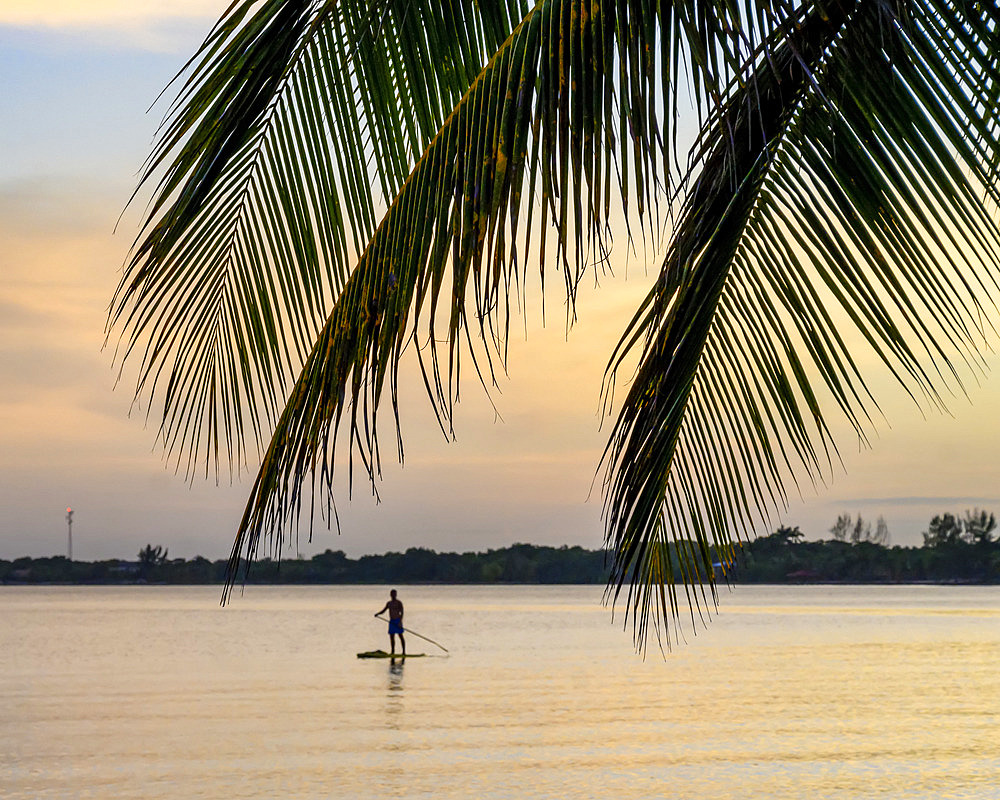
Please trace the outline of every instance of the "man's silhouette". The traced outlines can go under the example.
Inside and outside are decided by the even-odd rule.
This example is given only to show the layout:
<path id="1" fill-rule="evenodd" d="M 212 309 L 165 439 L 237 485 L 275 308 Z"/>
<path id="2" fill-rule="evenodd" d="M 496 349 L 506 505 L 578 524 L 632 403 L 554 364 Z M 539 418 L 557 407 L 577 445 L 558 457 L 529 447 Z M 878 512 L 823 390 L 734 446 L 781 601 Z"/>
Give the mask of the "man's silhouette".
<path id="1" fill-rule="evenodd" d="M 390 653 L 395 655 L 395 637 L 398 633 L 400 639 L 402 655 L 406 656 L 405 645 L 404 630 L 402 622 L 404 611 L 402 602 L 397 599 L 397 591 L 394 589 L 390 591 L 390 599 L 383 608 L 374 615 L 377 617 L 388 610 L 389 614 L 389 618 L 388 631 L 390 639 Z"/>

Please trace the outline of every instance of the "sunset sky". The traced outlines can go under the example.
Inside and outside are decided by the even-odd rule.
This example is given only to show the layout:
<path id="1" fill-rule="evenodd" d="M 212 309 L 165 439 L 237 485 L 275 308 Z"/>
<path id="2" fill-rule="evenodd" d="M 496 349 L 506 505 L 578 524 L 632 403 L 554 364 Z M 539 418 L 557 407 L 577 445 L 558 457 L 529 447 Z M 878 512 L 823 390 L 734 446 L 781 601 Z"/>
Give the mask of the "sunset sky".
<path id="1" fill-rule="evenodd" d="M 104 348 L 106 311 L 149 195 L 140 195 L 115 228 L 168 104 L 155 98 L 195 49 L 227 2 L 45 2 L 0 0 L 0 532 L 0 559 L 66 553 L 66 506 L 74 507 L 74 556 L 79 559 L 132 558 L 146 542 L 169 548 L 171 556 L 227 556 L 253 477 L 189 483 L 165 463 L 141 408 L 132 410 L 130 372 L 114 389 L 113 344 Z M 482 550 L 521 541 L 598 547 L 602 540 L 599 487 L 590 489 L 606 436 L 599 429 L 599 394 L 605 362 L 658 262 L 652 254 L 638 254 L 626 265 L 624 241 L 616 243 L 617 276 L 580 295 L 578 324 L 566 337 L 557 296 L 548 298 L 548 324 L 542 328 L 537 307 L 528 310 L 528 330 L 511 343 L 509 376 L 493 395 L 504 421 L 498 422 L 473 377 L 466 381 L 456 423 L 458 440 L 447 444 L 435 429 L 425 400 L 416 389 L 403 397 L 406 464 L 402 470 L 386 454 L 381 506 L 376 507 L 363 483 L 356 485 L 354 501 L 340 504 L 342 534 L 316 528 L 313 543 L 300 542 L 303 555 L 330 547 L 352 555 L 421 546 L 442 550 Z M 930 414 L 927 419 L 895 391 L 883 396 L 886 418 L 870 451 L 860 451 L 848 437 L 839 441 L 848 472 L 817 493 L 807 486 L 784 520 L 821 539 L 839 513 L 885 516 L 895 544 L 917 544 L 932 514 L 981 507 L 1000 511 L 1000 382 L 995 375 L 951 402 L 951 416 Z M 988 358 L 996 374 L 1000 359 Z"/>

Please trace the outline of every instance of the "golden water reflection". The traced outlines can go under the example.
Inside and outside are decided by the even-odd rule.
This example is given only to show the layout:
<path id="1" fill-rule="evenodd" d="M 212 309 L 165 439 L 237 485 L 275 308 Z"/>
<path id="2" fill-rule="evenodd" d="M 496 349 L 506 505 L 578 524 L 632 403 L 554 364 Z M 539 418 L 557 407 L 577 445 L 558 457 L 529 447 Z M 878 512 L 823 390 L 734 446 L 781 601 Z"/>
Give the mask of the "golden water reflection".
<path id="1" fill-rule="evenodd" d="M 600 587 L 413 587 L 400 587 L 412 625 L 448 645 L 451 656 L 384 663 L 355 659 L 355 653 L 381 644 L 364 611 L 384 587 L 249 589 L 246 601 L 219 610 L 214 589 L 0 588 L 5 613 L 0 642 L 0 793 L 5 798 L 353 797 L 624 798 L 911 798 L 995 797 L 1000 779 L 1000 625 L 1000 589 L 967 587 L 742 587 L 723 597 L 719 615 L 665 658 L 634 655 L 630 639 L 599 605 Z"/>

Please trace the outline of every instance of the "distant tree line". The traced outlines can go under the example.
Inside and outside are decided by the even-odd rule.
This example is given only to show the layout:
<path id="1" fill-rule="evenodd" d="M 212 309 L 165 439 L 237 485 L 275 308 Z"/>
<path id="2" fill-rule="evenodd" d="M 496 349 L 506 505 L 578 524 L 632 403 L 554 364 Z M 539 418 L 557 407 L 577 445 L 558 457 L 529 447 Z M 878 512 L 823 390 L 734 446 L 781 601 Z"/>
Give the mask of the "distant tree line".
<path id="1" fill-rule="evenodd" d="M 936 516 L 929 522 L 921 547 L 890 546 L 889 526 L 879 517 L 874 526 L 860 516 L 841 515 L 830 529 L 832 540 L 807 541 L 798 527 L 783 527 L 740 548 L 732 561 L 714 553 L 716 578 L 741 583 L 783 583 L 806 582 L 855 583 L 932 582 L 1000 583 L 1000 541 L 995 514 L 977 509 L 962 516 L 947 513 Z M 605 584 L 609 573 L 604 551 L 577 547 L 553 547 L 518 544 L 482 553 L 439 553 L 422 547 L 351 559 L 341 551 L 327 550 L 308 559 L 259 560 L 253 564 L 246 582 L 252 584 L 376 584 L 401 583 L 487 584 L 506 583 L 555 584 Z M 112 560 L 91 562 L 71 561 L 63 556 L 0 561 L 0 583 L 116 584 L 120 583 L 221 584 L 226 576 L 227 560 L 210 561 L 204 557 L 169 559 L 167 549 L 149 544 L 139 552 L 135 561 Z"/>
<path id="2" fill-rule="evenodd" d="M 868 583 L 915 582 L 1000 583 L 1000 541 L 996 535 L 997 521 L 993 513 L 977 509 L 960 517 L 950 513 L 934 516 L 923 534 L 923 547 L 889 546 L 890 536 L 884 520 L 880 518 L 874 528 L 860 516 L 842 515 L 830 530 L 833 540 L 807 542 L 799 528 L 780 527 L 772 534 L 757 539 L 745 548 L 733 566 L 733 575 L 736 582 L 759 583 L 816 582 Z"/>
<path id="3" fill-rule="evenodd" d="M 573 546 L 554 547 L 517 544 L 509 547 L 480 553 L 441 553 L 421 548 L 351 559 L 341 551 L 327 550 L 308 559 L 257 560 L 252 566 L 246 583 L 255 584 L 507 583 L 605 583 L 608 573 L 604 552 Z M 228 562 L 224 560 L 211 561 L 200 556 L 190 559 L 170 559 L 164 548 L 147 545 L 139 553 L 136 561 L 113 560 L 92 562 L 70 561 L 62 556 L 47 558 L 22 558 L 11 561 L 0 560 L 0 583 L 60 583 L 105 584 L 123 583 L 220 584 L 224 582 Z"/>

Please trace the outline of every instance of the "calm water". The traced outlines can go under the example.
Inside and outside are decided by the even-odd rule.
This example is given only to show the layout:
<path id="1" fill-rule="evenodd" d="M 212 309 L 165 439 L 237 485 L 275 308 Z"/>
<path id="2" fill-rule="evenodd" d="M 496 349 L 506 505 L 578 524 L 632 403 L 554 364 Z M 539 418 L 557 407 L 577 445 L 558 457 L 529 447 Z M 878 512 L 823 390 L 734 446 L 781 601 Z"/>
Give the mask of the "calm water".
<path id="1" fill-rule="evenodd" d="M 220 610 L 217 588 L 0 588 L 0 797 L 6 798 L 461 798 L 1000 798 L 1000 588 L 885 587 L 742 587 L 722 598 L 721 614 L 664 659 L 652 650 L 645 660 L 634 654 L 630 638 L 599 604 L 601 587 L 401 587 L 408 625 L 449 647 L 450 657 L 411 660 L 402 667 L 354 658 L 357 651 L 386 647 L 384 628 L 371 617 L 387 598 L 385 587 L 253 588 Z M 410 652 L 436 649 L 410 636 Z"/>

